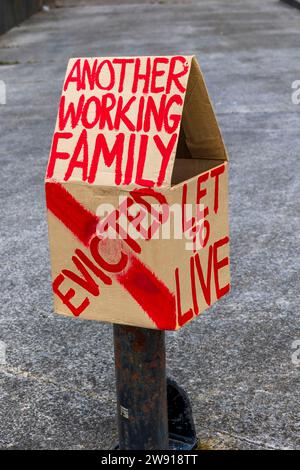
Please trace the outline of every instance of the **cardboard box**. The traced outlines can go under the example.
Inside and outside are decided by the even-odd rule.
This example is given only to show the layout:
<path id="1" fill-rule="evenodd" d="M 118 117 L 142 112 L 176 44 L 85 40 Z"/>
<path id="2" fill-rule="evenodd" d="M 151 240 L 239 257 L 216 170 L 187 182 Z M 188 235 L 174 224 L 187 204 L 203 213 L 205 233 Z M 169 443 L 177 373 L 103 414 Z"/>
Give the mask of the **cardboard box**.
<path id="1" fill-rule="evenodd" d="M 227 154 L 198 63 L 193 55 L 167 57 L 89 58 L 71 59 L 68 64 L 45 181 L 48 216 L 55 313 L 77 317 L 157 329 L 177 330 L 229 291 L 229 241 L 227 203 Z"/>

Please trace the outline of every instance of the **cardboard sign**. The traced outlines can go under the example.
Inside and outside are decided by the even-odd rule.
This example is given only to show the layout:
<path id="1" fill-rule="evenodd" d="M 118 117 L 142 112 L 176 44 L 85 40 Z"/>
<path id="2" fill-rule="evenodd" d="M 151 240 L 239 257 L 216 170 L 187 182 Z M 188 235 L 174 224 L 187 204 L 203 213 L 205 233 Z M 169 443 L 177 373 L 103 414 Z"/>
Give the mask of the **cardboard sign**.
<path id="1" fill-rule="evenodd" d="M 46 188 L 55 312 L 82 318 L 160 329 L 178 329 L 229 291 L 229 262 L 227 200 L 227 155 L 199 67 L 194 56 L 164 57 L 86 58 L 71 59 L 66 73 L 46 175 Z"/>

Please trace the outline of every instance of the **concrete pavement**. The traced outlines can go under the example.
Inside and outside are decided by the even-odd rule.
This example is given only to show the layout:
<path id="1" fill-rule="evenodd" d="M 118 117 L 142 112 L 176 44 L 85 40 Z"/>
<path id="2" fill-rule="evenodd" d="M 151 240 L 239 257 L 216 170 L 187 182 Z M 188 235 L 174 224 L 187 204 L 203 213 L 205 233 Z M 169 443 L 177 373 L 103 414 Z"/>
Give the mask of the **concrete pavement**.
<path id="1" fill-rule="evenodd" d="M 135 2 L 76 2 L 68 0 L 67 6 L 40 13 L 0 38 L 0 78 L 7 86 L 7 105 L 0 105 L 1 217 L 1 298 L 0 339 L 6 346 L 6 363 L 0 364 L 0 449 L 109 449 L 116 443 L 114 373 L 112 351 L 112 333 L 110 325 L 64 318 L 53 315 L 43 180 L 61 87 L 68 58 L 72 56 L 196 53 L 202 67 L 231 158 L 230 200 L 232 251 L 232 293 L 180 332 L 167 334 L 169 372 L 188 392 L 192 401 L 198 434 L 207 448 L 247 449 L 300 448 L 299 379 L 300 368 L 292 362 L 292 342 L 300 339 L 299 316 L 299 211 L 300 171 L 299 156 L 300 140 L 299 125 L 300 107 L 291 102 L 291 83 L 300 78 L 299 46 L 300 38 L 300 13 L 274 0 L 235 0 Z"/>

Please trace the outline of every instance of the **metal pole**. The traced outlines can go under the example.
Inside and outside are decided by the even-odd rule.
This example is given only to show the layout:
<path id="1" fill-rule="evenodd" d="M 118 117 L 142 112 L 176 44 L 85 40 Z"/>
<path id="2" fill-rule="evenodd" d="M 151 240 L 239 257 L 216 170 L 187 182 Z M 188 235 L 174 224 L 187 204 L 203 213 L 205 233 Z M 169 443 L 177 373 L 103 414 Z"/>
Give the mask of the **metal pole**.
<path id="1" fill-rule="evenodd" d="M 166 374 L 165 336 L 164 331 L 153 330 L 135 327 L 119 325 L 114 325 L 114 341 L 115 357 L 119 442 L 119 450 L 168 450 L 168 420 Z"/>

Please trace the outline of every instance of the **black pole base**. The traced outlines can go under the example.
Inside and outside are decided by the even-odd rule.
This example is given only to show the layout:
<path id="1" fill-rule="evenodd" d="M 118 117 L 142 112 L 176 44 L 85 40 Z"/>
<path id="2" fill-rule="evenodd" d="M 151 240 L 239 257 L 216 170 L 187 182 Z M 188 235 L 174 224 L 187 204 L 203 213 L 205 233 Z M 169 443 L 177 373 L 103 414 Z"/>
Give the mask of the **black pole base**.
<path id="1" fill-rule="evenodd" d="M 196 434 L 191 405 L 188 397 L 184 389 L 177 384 L 175 380 L 168 378 L 167 383 L 168 418 L 169 440 L 169 450 L 192 450 L 196 449 L 199 443 Z"/>
<path id="2" fill-rule="evenodd" d="M 184 389 L 177 384 L 175 380 L 167 378 L 167 393 L 168 415 L 169 441 L 168 450 L 185 451 L 195 450 L 199 445 L 199 440 L 197 439 L 191 405 L 188 397 Z M 119 450 L 119 446 L 115 446 L 115 450 Z"/>
<path id="3" fill-rule="evenodd" d="M 161 331 L 122 325 L 114 325 L 114 341 L 118 419 L 119 445 L 119 450 L 194 450 L 197 446 L 197 441 L 191 406 L 187 394 L 175 381 L 166 377 L 165 332 Z"/>
<path id="4" fill-rule="evenodd" d="M 115 370 L 116 374 L 117 408 L 119 443 L 120 450 L 164 450 L 168 448 L 168 425 L 165 348 L 165 335 L 164 331 L 121 325 L 114 325 Z"/>

